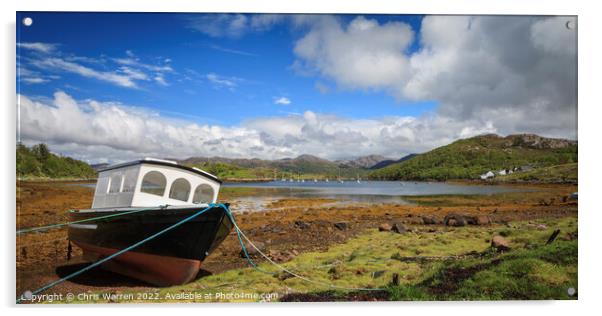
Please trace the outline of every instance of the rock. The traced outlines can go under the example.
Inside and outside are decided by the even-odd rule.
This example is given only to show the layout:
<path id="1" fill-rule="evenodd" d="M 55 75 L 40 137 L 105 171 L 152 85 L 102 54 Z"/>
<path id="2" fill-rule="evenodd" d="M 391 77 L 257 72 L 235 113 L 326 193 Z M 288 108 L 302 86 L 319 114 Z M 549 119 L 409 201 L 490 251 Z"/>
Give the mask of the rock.
<path id="1" fill-rule="evenodd" d="M 503 237 L 499 235 L 496 235 L 495 237 L 494 235 L 491 241 L 491 246 L 499 251 L 505 251 L 510 250 L 509 242 Z"/>
<path id="2" fill-rule="evenodd" d="M 438 224 L 439 221 L 438 220 L 435 216 L 422 216 L 422 221 L 424 225 L 433 225 Z"/>
<path id="3" fill-rule="evenodd" d="M 403 234 L 401 233 L 405 233 L 409 230 L 408 229 L 405 225 L 398 223 L 396 223 L 391 227 L 391 231 L 396 233 Z"/>
<path id="4" fill-rule="evenodd" d="M 466 222 L 466 224 L 473 225 L 478 225 L 478 221 L 477 217 L 471 216 L 463 216 Z"/>
<path id="5" fill-rule="evenodd" d="M 380 271 L 376 271 L 372 272 L 372 278 L 378 278 L 382 276 L 383 276 L 386 271 L 384 270 L 378 270 Z"/>
<path id="6" fill-rule="evenodd" d="M 254 247 L 246 241 L 244 241 L 244 244 L 247 250 L 247 252 L 250 257 L 254 257 L 259 255 L 259 253 L 255 247 Z M 264 243 L 259 241 L 255 241 L 254 244 L 257 248 L 263 252 L 265 248 L 265 244 Z M 241 258 L 245 258 L 244 250 L 240 249 L 239 254 Z"/>
<path id="7" fill-rule="evenodd" d="M 467 224 L 466 219 L 463 215 L 457 214 L 447 214 L 444 219 L 444 223 L 446 226 L 450 226 L 459 227 L 464 226 Z"/>
<path id="8" fill-rule="evenodd" d="M 311 225 L 308 223 L 300 220 L 296 220 L 294 224 L 295 224 L 295 228 L 296 227 L 303 230 L 309 228 Z"/>
<path id="9" fill-rule="evenodd" d="M 403 223 L 405 223 L 415 225 L 422 225 L 423 223 L 423 219 L 421 218 L 414 217 L 404 220 Z"/>
<path id="10" fill-rule="evenodd" d="M 379 226 L 378 228 L 380 232 L 384 231 L 391 231 L 392 228 L 391 225 L 387 224 L 388 223 L 384 223 L 380 225 Z"/>
<path id="11" fill-rule="evenodd" d="M 282 272 L 276 275 L 275 276 L 279 279 L 277 280 L 283 281 L 290 278 L 291 278 L 295 276 L 285 271 L 282 271 Z"/>
<path id="12" fill-rule="evenodd" d="M 476 217 L 476 224 L 479 225 L 487 225 L 491 224 L 491 220 L 488 216 L 482 215 Z"/>
<path id="13" fill-rule="evenodd" d="M 546 230 L 548 227 L 544 224 L 539 224 L 535 226 L 537 227 L 536 228 L 539 230 Z"/>
<path id="14" fill-rule="evenodd" d="M 347 230 L 348 228 L 348 223 L 346 222 L 336 222 L 338 223 L 334 223 L 334 227 L 340 230 Z"/>
<path id="15" fill-rule="evenodd" d="M 336 266 L 329 269 L 328 274 L 329 274 L 331 279 L 340 279 L 341 275 L 340 276 L 340 271 L 338 270 Z"/>

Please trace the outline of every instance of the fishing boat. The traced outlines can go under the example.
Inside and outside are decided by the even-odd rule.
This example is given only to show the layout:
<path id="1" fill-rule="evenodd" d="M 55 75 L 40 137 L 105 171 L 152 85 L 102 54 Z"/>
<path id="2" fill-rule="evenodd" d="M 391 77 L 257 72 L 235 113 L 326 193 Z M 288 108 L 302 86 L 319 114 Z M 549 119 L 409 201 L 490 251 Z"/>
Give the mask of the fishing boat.
<path id="1" fill-rule="evenodd" d="M 224 208 L 212 205 L 217 199 L 221 181 L 215 176 L 202 170 L 181 165 L 172 161 L 147 158 L 140 160 L 114 165 L 99 171 L 92 208 L 70 212 L 70 222 L 78 222 L 68 226 L 68 240 L 83 250 L 85 259 L 96 261 L 111 255 L 188 218 L 204 209 L 206 211 L 157 237 L 102 264 L 102 268 L 159 286 L 167 286 L 187 283 L 196 277 L 205 258 L 222 243 L 233 227 L 233 223 Z M 81 221 L 98 217 L 102 219 L 82 223 Z"/>

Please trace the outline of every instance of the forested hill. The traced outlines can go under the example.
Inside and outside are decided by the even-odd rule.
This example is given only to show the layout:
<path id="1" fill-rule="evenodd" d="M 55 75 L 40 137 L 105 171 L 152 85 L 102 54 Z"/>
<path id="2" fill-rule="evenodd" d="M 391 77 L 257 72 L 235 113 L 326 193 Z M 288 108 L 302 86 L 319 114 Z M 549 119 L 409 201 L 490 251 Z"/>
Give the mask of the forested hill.
<path id="1" fill-rule="evenodd" d="M 50 152 L 45 144 L 41 144 L 35 145 L 30 148 L 22 144 L 18 144 L 16 151 L 16 170 L 18 179 L 31 178 L 51 178 L 55 179 L 66 178 L 87 179 L 96 178 L 96 171 L 85 162 L 68 157 L 59 156 Z"/>
<path id="2" fill-rule="evenodd" d="M 437 180 L 460 179 L 476 179 L 482 174 L 490 171 L 526 166 L 533 168 L 539 168 L 573 163 L 577 163 L 577 142 L 571 140 L 547 138 L 531 134 L 512 135 L 504 137 L 493 134 L 489 134 L 456 141 L 450 144 L 416 156 L 409 160 L 387 166 L 371 173 L 370 177 L 374 179 L 399 180 Z"/>

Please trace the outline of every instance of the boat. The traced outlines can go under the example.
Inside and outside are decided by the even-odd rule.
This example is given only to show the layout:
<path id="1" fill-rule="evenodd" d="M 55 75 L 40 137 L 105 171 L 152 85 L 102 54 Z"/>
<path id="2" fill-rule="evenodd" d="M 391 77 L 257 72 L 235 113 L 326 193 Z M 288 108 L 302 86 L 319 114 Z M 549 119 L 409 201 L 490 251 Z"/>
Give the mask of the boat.
<path id="1" fill-rule="evenodd" d="M 94 197 L 91 208 L 69 212 L 70 222 L 74 222 L 103 216 L 103 219 L 82 223 L 69 224 L 68 233 L 69 241 L 83 250 L 84 259 L 96 261 L 111 255 L 147 238 L 205 209 L 203 213 L 153 239 L 102 264 L 101 268 L 159 286 L 167 286 L 185 284 L 195 279 L 205 258 L 222 243 L 234 226 L 225 208 L 213 205 L 217 200 L 221 182 L 217 177 L 200 169 L 181 165 L 173 161 L 149 158 L 113 165 L 99 171 Z"/>

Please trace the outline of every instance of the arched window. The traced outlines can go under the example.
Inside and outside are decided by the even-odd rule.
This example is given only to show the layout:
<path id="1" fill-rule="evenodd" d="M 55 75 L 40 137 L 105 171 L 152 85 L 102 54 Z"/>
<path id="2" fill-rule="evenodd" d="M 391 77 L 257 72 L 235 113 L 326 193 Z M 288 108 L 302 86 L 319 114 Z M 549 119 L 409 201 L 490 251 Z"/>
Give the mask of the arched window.
<path id="1" fill-rule="evenodd" d="M 119 193 L 121 188 L 122 178 L 123 178 L 122 175 L 118 174 L 111 176 L 110 181 L 109 193 Z"/>
<path id="2" fill-rule="evenodd" d="M 143 192 L 160 196 L 163 196 L 166 186 L 166 177 L 161 173 L 157 171 L 151 171 L 146 173 L 142 181 L 142 185 L 140 191 Z"/>
<path id="3" fill-rule="evenodd" d="M 185 179 L 183 178 L 178 178 L 172 183 L 169 195 L 169 198 L 183 201 L 187 201 L 190 193 L 191 187 L 190 183 Z"/>
<path id="4" fill-rule="evenodd" d="M 209 203 L 213 202 L 214 191 L 212 187 L 207 184 L 200 184 L 195 190 L 192 203 L 196 204 L 205 203 Z"/>

